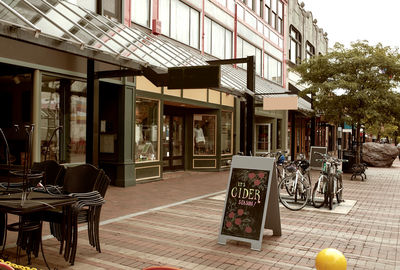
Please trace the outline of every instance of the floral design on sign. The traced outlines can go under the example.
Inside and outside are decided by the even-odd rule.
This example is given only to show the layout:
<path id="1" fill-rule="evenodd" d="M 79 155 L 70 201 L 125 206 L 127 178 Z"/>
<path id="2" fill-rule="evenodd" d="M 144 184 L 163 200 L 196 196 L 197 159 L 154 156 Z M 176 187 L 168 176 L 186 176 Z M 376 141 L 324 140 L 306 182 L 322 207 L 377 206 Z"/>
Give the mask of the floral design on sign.
<path id="1" fill-rule="evenodd" d="M 233 168 L 231 178 L 226 205 L 223 223 L 222 233 L 224 234 L 247 238 L 258 240 L 260 233 L 262 223 L 262 219 L 265 200 L 268 187 L 268 181 L 269 171 L 254 170 Z"/>

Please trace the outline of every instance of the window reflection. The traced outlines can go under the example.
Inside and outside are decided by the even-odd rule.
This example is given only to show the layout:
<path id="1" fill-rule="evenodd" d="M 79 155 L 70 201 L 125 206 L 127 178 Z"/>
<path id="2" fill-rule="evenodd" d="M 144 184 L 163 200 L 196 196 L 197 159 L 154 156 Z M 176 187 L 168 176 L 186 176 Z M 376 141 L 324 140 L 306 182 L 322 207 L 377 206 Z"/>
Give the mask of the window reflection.
<path id="1" fill-rule="evenodd" d="M 216 115 L 208 115 L 194 114 L 194 128 L 193 132 L 194 146 L 194 155 L 215 155 L 216 151 L 216 133 Z"/>
<path id="2" fill-rule="evenodd" d="M 158 101 L 141 98 L 136 98 L 136 112 L 135 135 L 135 161 L 137 162 L 157 160 L 158 158 L 158 126 L 159 116 L 158 118 L 159 110 Z"/>
<path id="3" fill-rule="evenodd" d="M 221 154 L 232 154 L 232 112 L 228 112 L 224 111 L 221 114 L 221 123 L 222 127 L 221 140 Z"/>
<path id="4" fill-rule="evenodd" d="M 41 159 L 44 160 L 44 155 L 46 151 L 47 145 L 50 140 L 53 133 L 58 127 L 63 126 L 62 130 L 52 138 L 47 155 L 47 159 L 61 160 L 63 162 L 69 162 L 73 163 L 80 162 L 85 162 L 86 156 L 86 83 L 70 79 L 47 76 L 42 76 L 42 82 L 41 105 L 41 128 L 40 133 L 42 153 Z"/>
<path id="5" fill-rule="evenodd" d="M 270 152 L 270 124 L 257 124 L 256 127 L 256 153 L 265 153 Z"/>

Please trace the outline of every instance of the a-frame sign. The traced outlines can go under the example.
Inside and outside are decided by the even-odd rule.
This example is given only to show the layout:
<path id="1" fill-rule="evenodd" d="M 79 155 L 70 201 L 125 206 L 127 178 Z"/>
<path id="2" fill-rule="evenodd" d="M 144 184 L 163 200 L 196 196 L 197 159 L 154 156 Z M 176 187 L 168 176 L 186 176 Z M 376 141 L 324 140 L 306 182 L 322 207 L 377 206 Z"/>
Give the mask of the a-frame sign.
<path id="1" fill-rule="evenodd" d="M 281 236 L 281 227 L 277 185 L 274 158 L 242 156 L 233 156 L 225 201 L 225 205 L 218 238 L 218 243 L 222 244 L 226 244 L 227 240 L 233 240 L 249 242 L 252 250 L 261 250 L 264 228 L 273 230 L 273 235 Z"/>

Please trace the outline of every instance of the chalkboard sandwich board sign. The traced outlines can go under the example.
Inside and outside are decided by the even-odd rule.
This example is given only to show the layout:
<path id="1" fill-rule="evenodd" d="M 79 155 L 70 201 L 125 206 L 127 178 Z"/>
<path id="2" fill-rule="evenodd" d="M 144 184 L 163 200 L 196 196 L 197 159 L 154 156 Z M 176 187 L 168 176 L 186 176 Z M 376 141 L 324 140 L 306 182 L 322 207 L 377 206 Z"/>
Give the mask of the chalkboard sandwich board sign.
<path id="1" fill-rule="evenodd" d="M 281 235 L 279 208 L 277 192 L 277 184 L 274 176 L 275 168 L 274 158 L 256 157 L 234 156 L 232 161 L 231 168 L 226 195 L 218 242 L 225 245 L 227 240 L 237 240 L 251 243 L 251 248 L 255 250 L 261 250 L 264 227 L 273 229 L 275 235 Z"/>

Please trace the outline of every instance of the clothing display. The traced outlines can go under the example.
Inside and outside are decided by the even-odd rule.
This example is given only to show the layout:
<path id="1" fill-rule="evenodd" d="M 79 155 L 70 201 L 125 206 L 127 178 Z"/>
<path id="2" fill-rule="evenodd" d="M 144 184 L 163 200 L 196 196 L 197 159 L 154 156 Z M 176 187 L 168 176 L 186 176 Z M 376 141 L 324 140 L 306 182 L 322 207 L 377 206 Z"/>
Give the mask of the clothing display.
<path id="1" fill-rule="evenodd" d="M 205 143 L 205 139 L 204 135 L 203 130 L 202 128 L 194 128 L 194 132 L 195 140 L 196 143 Z"/>

